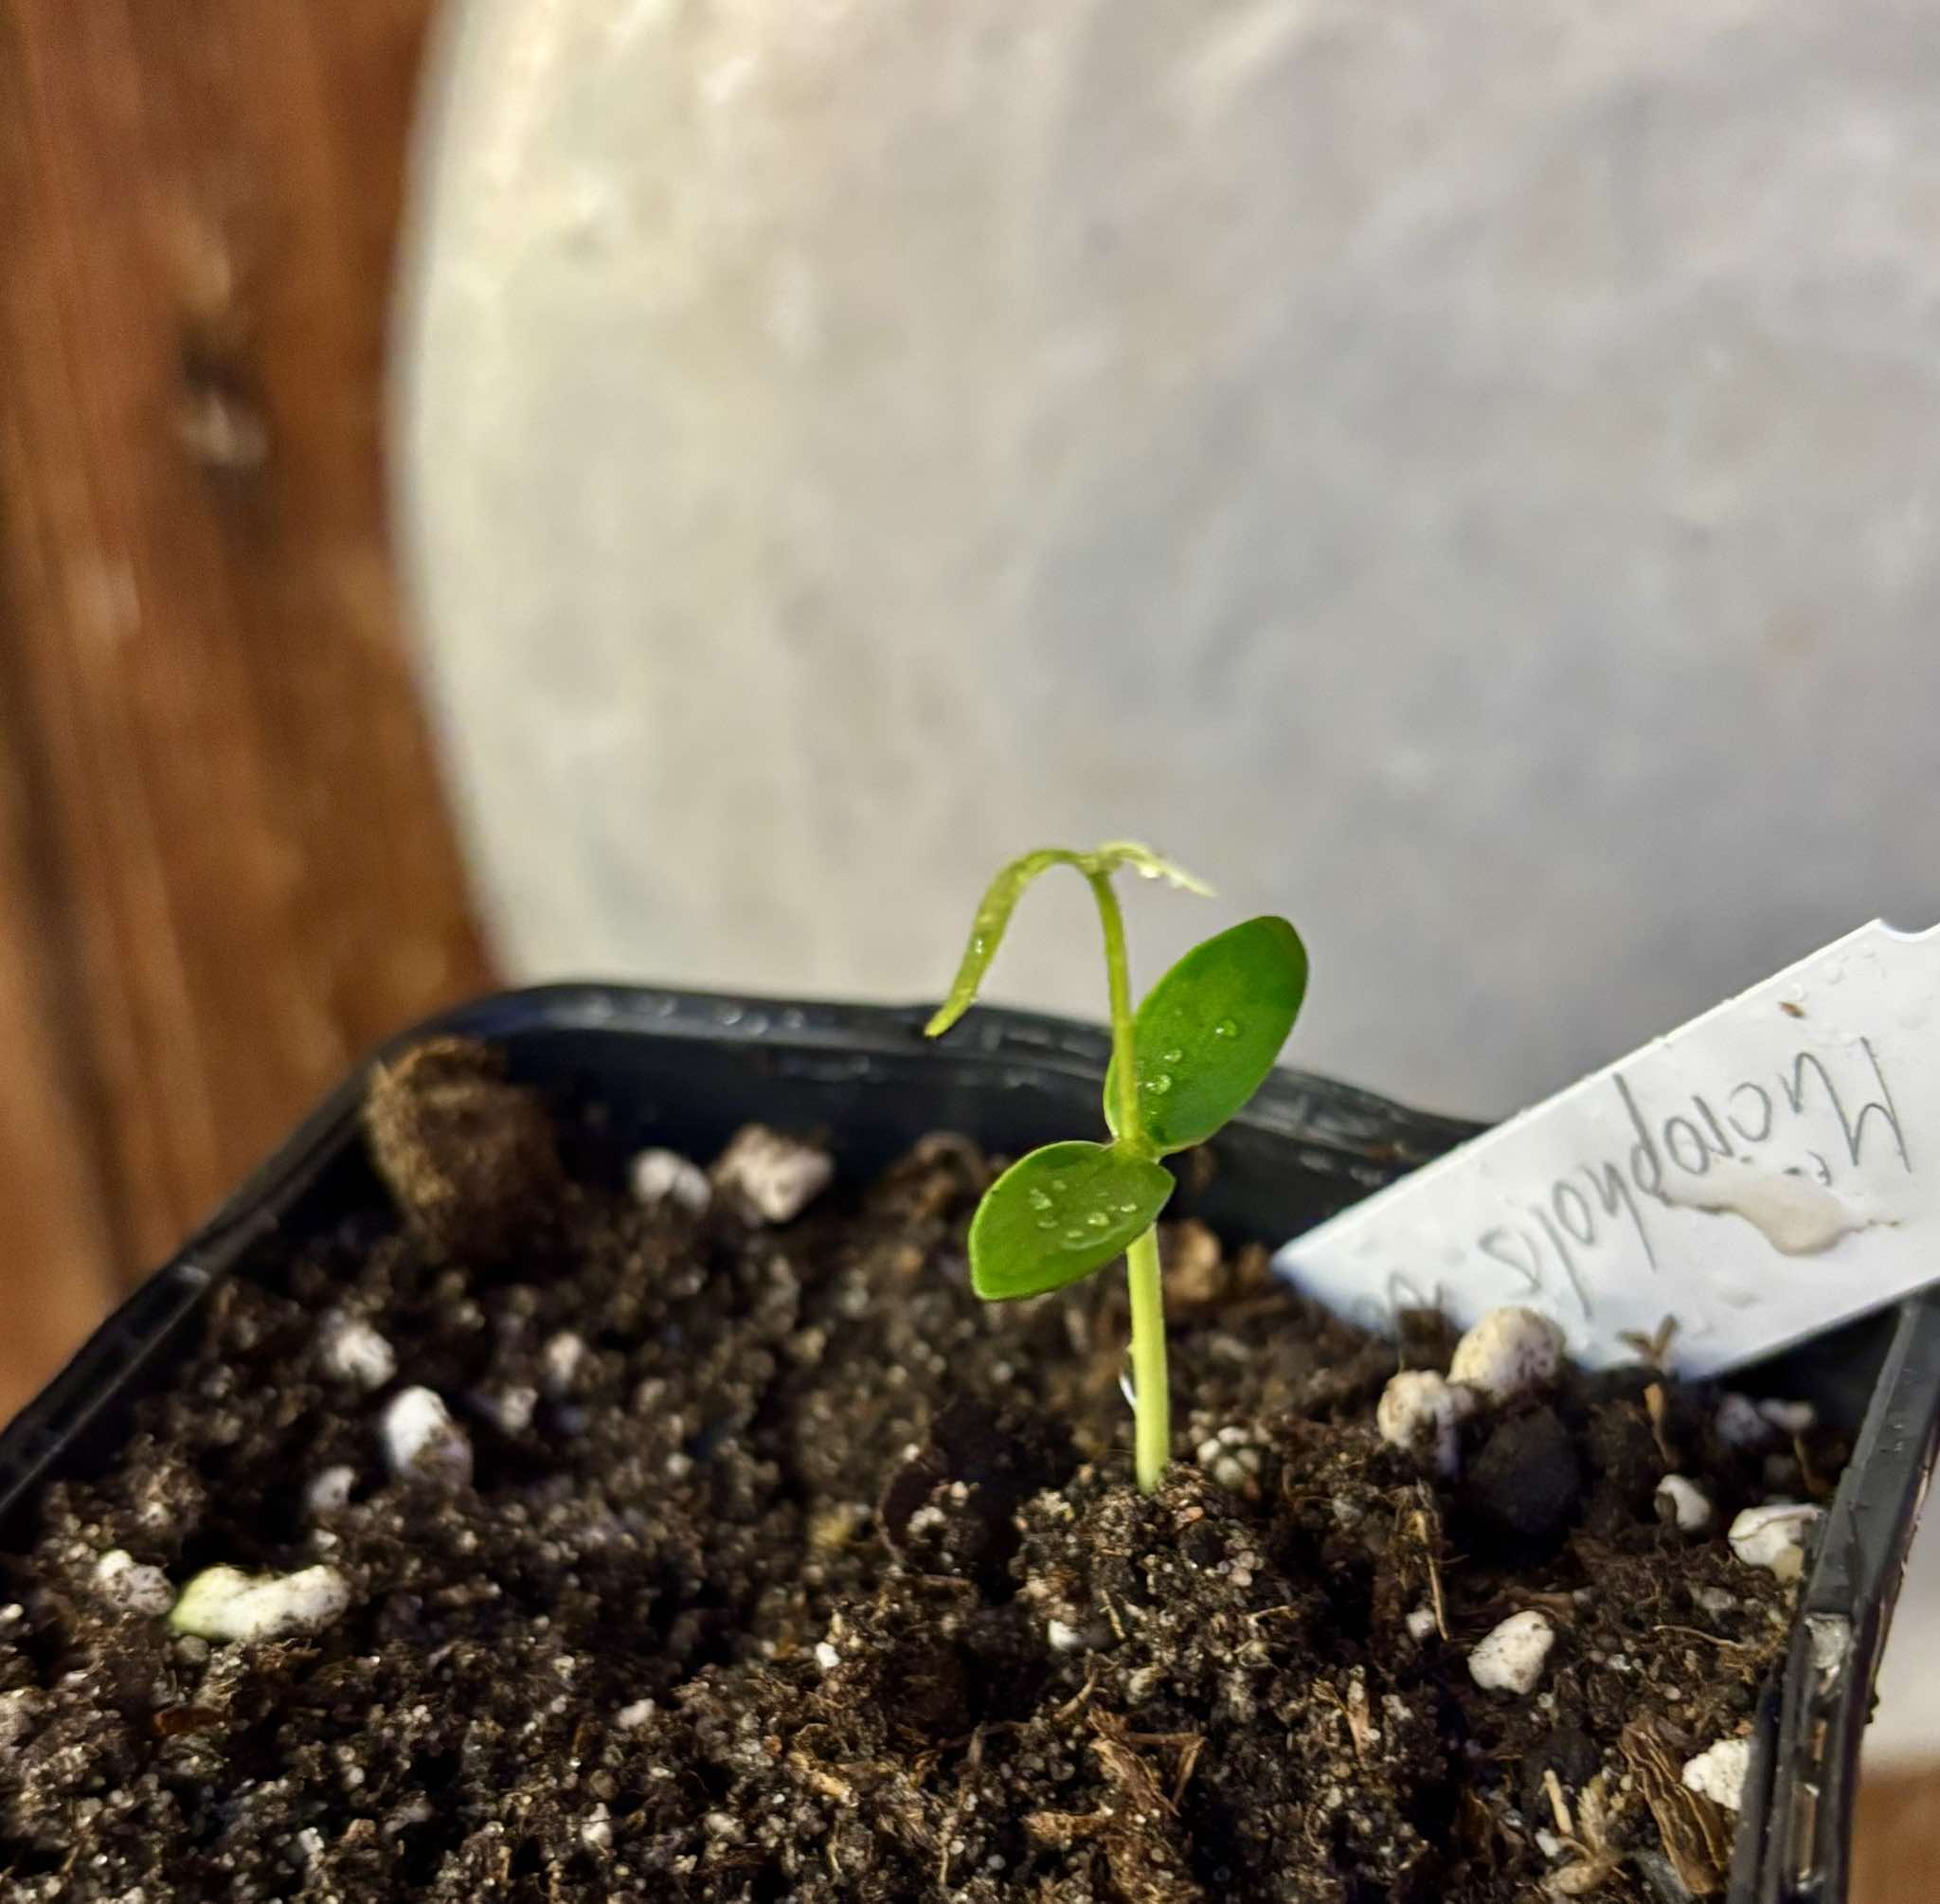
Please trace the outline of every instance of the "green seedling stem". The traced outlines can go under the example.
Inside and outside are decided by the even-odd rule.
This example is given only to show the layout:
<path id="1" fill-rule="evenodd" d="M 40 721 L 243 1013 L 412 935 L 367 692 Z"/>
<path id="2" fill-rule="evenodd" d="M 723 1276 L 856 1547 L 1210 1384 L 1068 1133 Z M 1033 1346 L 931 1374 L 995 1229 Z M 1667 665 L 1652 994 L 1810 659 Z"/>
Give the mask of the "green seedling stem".
<path id="1" fill-rule="evenodd" d="M 1209 889 L 1144 846 L 1116 841 L 1088 853 L 1042 848 L 1005 866 L 984 893 L 951 992 L 925 1028 L 932 1037 L 944 1033 L 973 1004 L 1021 893 L 1042 871 L 1063 864 L 1082 873 L 1092 893 L 1102 924 L 1112 1044 L 1103 1105 L 1112 1141 L 1069 1141 L 1045 1146 L 1017 1160 L 990 1186 L 971 1221 L 969 1249 L 973 1286 L 988 1301 L 1039 1295 L 1076 1281 L 1124 1256 L 1129 1286 L 1136 1474 L 1141 1490 L 1156 1489 L 1170 1456 L 1170 1403 L 1161 1273 L 1156 1221 L 1176 1187 L 1160 1158 L 1205 1141 L 1246 1105 L 1272 1067 L 1304 997 L 1308 961 L 1299 937 L 1285 920 L 1267 915 L 1242 923 L 1196 946 L 1172 967 L 1134 1012 L 1124 926 L 1112 875 L 1124 868 L 1205 895 Z"/>

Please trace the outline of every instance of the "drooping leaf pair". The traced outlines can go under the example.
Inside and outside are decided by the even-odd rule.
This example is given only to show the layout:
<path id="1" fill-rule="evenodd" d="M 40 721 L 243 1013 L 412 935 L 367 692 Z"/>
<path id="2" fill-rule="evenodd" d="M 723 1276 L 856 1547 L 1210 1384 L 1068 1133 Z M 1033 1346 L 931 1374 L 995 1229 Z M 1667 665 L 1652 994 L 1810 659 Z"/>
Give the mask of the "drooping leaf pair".
<path id="1" fill-rule="evenodd" d="M 1155 1222 L 1175 1186 L 1159 1157 L 1204 1141 L 1245 1106 L 1269 1071 L 1293 1024 L 1304 993 L 1308 964 L 1302 942 L 1286 920 L 1266 915 L 1233 926 L 1189 951 L 1149 992 L 1133 1018 L 1131 1043 L 1136 1088 L 1126 1129 L 1115 1058 L 1103 1094 L 1113 1142 L 1064 1141 L 1032 1152 L 1010 1168 L 987 1192 L 971 1224 L 969 1242 L 973 1284 L 984 1299 L 1008 1299 L 1043 1293 L 1083 1278 L 1118 1257 Z M 1125 865 L 1202 891 L 1206 889 L 1144 849 L 1120 843 L 1087 854 L 1049 848 L 1008 866 L 985 893 L 956 983 L 929 1027 L 933 1034 L 953 1023 L 971 1003 L 1023 888 L 1051 865 L 1070 865 L 1092 879 Z"/>
<path id="2" fill-rule="evenodd" d="M 1127 865 L 1146 878 L 1164 878 L 1177 888 L 1208 897 L 1212 890 L 1189 872 L 1136 842 L 1112 842 L 1087 853 L 1057 848 L 1039 849 L 1018 858 L 1003 869 L 991 883 L 978 907 L 965 951 L 946 997 L 925 1026 L 926 1036 L 938 1036 L 957 1022 L 974 1002 L 983 978 L 997 951 L 1022 892 L 1039 874 L 1054 866 L 1069 866 L 1088 877 L 1106 875 Z"/>

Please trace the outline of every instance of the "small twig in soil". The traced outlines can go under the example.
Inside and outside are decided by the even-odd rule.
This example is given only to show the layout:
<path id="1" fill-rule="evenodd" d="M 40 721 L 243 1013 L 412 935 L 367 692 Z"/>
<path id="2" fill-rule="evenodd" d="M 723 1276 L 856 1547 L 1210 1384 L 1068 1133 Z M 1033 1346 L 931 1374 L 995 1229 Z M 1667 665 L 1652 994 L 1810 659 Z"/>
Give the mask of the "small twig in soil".
<path id="1" fill-rule="evenodd" d="M 1102 1812 L 1075 1813 L 1042 1810 L 1025 1815 L 1024 1825 L 1027 1834 L 1033 1841 L 1067 1850 L 1073 1842 L 1096 1837 L 1103 1833 L 1111 1822 L 1109 1815 Z"/>
<path id="2" fill-rule="evenodd" d="M 817 1794 L 845 1806 L 854 1799 L 854 1787 L 838 1775 L 807 1758 L 805 1754 L 797 1752 L 789 1754 L 787 1762 Z"/>
<path id="3" fill-rule="evenodd" d="M 1606 1775 L 1599 1771 L 1579 1793 L 1577 1828 L 1559 1834 L 1580 1861 L 1551 1877 L 1550 1888 L 1556 1894 L 1572 1896 L 1586 1894 L 1613 1874 L 1620 1860 L 1609 1839 L 1610 1811 L 1606 1795 Z M 1559 1804 L 1560 1783 L 1552 1787 L 1553 1807 Z M 1546 1785 L 1556 1779 L 1553 1767 L 1546 1773 Z M 1566 1808 L 1557 1815 L 1568 1816 Z"/>
<path id="4" fill-rule="evenodd" d="M 952 1845 L 961 1813 L 960 1803 L 953 1803 L 946 1812 L 940 1831 L 941 1850 L 937 1881 L 939 1889 L 946 1888 Z M 980 1765 L 982 1746 L 986 1731 L 985 1725 L 979 1724 L 974 1729 L 970 1738 L 967 1764 L 973 1769 Z M 997 1722 L 1009 1730 L 1009 1722 Z"/>
<path id="5" fill-rule="evenodd" d="M 1127 1637 L 1126 1630 L 1122 1618 L 1110 1594 L 1101 1588 L 1098 1593 L 1115 1635 L 1121 1644 L 1125 1644 Z"/>
<path id="6" fill-rule="evenodd" d="M 1667 1314 L 1661 1320 L 1656 1330 L 1648 1335 L 1635 1331 L 1621 1332 L 1619 1339 L 1635 1351 L 1641 1362 L 1649 1367 L 1662 1370 L 1666 1367 L 1671 1343 L 1679 1329 L 1678 1318 Z"/>
<path id="7" fill-rule="evenodd" d="M 1087 1704 L 1095 1690 L 1098 1680 L 1098 1667 L 1095 1661 L 1087 1661 L 1086 1680 L 1080 1691 L 1051 1715 L 1053 1721 L 1059 1723 L 1067 1722 Z"/>
<path id="8" fill-rule="evenodd" d="M 1344 1698 L 1324 1681 L 1317 1682 L 1319 1691 L 1333 1703 L 1340 1713 L 1347 1727 L 1352 1751 L 1357 1765 L 1364 1763 L 1365 1751 L 1372 1730 L 1365 1679 L 1360 1669 L 1356 1667 L 1350 1677 L 1349 1691 Z"/>
<path id="9" fill-rule="evenodd" d="M 1127 1744 L 1141 1747 L 1154 1747 L 1175 1751 L 1177 1755 L 1171 1794 L 1171 1802 L 1174 1811 L 1177 1809 L 1204 1745 L 1204 1734 L 1191 1733 L 1145 1733 L 1128 1732 L 1120 1734 Z"/>
<path id="10" fill-rule="evenodd" d="M 1579 1794 L 1580 1836 L 1565 1833 L 1566 1841 L 1578 1860 L 1549 1877 L 1546 1888 L 1554 1897 L 1573 1898 L 1590 1895 L 1616 1875 L 1622 1859 L 1609 1841 L 1610 1812 L 1605 1797 L 1606 1777 L 1600 1771 Z"/>
<path id="11" fill-rule="evenodd" d="M 1413 1517 L 1414 1526 L 1423 1545 L 1429 1586 L 1430 1601 L 1439 1638 L 1446 1644 L 1450 1638 L 1446 1616 L 1446 1608 L 1440 1570 L 1436 1555 L 1433 1524 L 1428 1510 L 1417 1509 Z"/>
<path id="12" fill-rule="evenodd" d="M 1288 1603 L 1252 1611 L 1246 1616 L 1248 1623 L 1256 1625 L 1268 1620 L 1301 1615 L 1304 1609 L 1296 1604 Z"/>
<path id="13" fill-rule="evenodd" d="M 1675 1624 L 1660 1624 L 1652 1628 L 1653 1633 L 1670 1633 L 1703 1641 L 1718 1648 L 1733 1650 L 1754 1650 L 1747 1643 L 1735 1642 L 1704 1631 Z"/>
<path id="14" fill-rule="evenodd" d="M 1807 1495 L 1816 1499 L 1823 1499 L 1835 1492 L 1835 1484 L 1826 1481 L 1814 1467 L 1805 1440 L 1802 1436 L 1794 1436 L 1792 1446 L 1799 1467 L 1803 1487 Z"/>
<path id="15" fill-rule="evenodd" d="M 1559 1836 L 1566 1840 L 1573 1840 L 1575 1836 L 1575 1823 L 1559 1778 L 1554 1765 L 1544 1770 L 1544 1788 L 1548 1798 Z"/>
<path id="16" fill-rule="evenodd" d="M 1175 1811 L 1180 1805 L 1204 1744 L 1203 1734 L 1191 1734 L 1181 1748 L 1178 1766 L 1175 1775 L 1172 1799 Z"/>
<path id="17" fill-rule="evenodd" d="M 1333 1688 L 1323 1682 L 1319 1682 L 1317 1688 L 1321 1696 L 1334 1704 L 1341 1715 L 1349 1734 L 1351 1747 L 1357 1766 L 1362 1762 L 1361 1741 L 1346 1703 Z"/>
<path id="18" fill-rule="evenodd" d="M 970 1733 L 956 1736 L 919 1753 L 910 1762 L 911 1782 L 921 1786 L 949 1752 L 966 1749 L 966 1762 L 973 1769 L 980 1765 L 984 1741 L 991 1737 L 1022 1730 L 1025 1722 L 1017 1720 L 979 1721 Z"/>
<path id="19" fill-rule="evenodd" d="M 1644 1391 L 1644 1398 L 1657 1449 L 1667 1469 L 1674 1471 L 1679 1465 L 1677 1458 L 1669 1445 L 1665 1434 L 1666 1398 L 1662 1384 L 1652 1382 Z"/>
<path id="20" fill-rule="evenodd" d="M 1134 1801 L 1135 1811 L 1156 1805 L 1174 1817 L 1188 1776 L 1204 1741 L 1200 1735 L 1189 1733 L 1133 1733 L 1125 1728 L 1122 1717 L 1099 1711 L 1088 1715 L 1095 1735 L 1090 1748 L 1114 1782 Z M 1181 1764 L 1175 1772 L 1171 1798 L 1160 1788 L 1151 1769 L 1136 1749 L 1141 1745 L 1177 1751 Z"/>
<path id="21" fill-rule="evenodd" d="M 172 1738 L 218 1727 L 225 1722 L 226 1715 L 224 1711 L 210 1707 L 187 1704 L 162 1708 L 153 1714 L 151 1723 L 157 1735 L 166 1738 Z"/>
<path id="22" fill-rule="evenodd" d="M 1364 1674 L 1357 1667 L 1351 1676 L 1348 1695 L 1343 1708 L 1347 1720 L 1356 1762 L 1362 1762 L 1373 1730 L 1370 1715 L 1368 1696 Z"/>
<path id="23" fill-rule="evenodd" d="M 1576 1613 L 1576 1603 L 1572 1594 L 1567 1592 L 1528 1590 L 1514 1593 L 1513 1598 L 1518 1608 L 1531 1608 L 1554 1613 L 1567 1618 Z"/>

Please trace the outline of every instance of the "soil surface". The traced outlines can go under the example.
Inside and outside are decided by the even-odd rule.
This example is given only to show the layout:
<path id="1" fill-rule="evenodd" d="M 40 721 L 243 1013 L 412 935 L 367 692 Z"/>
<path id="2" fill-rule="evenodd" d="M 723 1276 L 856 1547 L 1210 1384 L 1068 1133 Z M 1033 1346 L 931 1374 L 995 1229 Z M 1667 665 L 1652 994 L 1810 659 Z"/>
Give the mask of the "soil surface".
<path id="1" fill-rule="evenodd" d="M 1843 1450 L 1748 1424 L 1749 1414 L 1643 1366 L 1561 1384 L 1465 1424 L 1463 1478 L 1448 1482 L 1376 1435 L 1374 1406 L 1397 1365 L 1446 1368 L 1451 1340 L 1425 1319 L 1396 1347 L 1354 1334 L 1275 1285 L 1257 1248 L 1230 1251 L 1192 1222 L 1166 1229 L 1177 1464 L 1152 1499 L 1130 1485 L 1121 1277 L 1016 1305 L 983 1305 L 969 1290 L 962 1236 L 996 1161 L 949 1135 L 928 1139 L 871 1186 L 814 1194 L 812 1153 L 745 1147 L 706 1179 L 661 1158 L 634 1189 L 586 1117 L 553 1121 L 465 1049 L 404 1065 L 372 1104 L 371 1141 L 406 1219 L 380 1207 L 213 1296 L 204 1337 L 100 1480 L 49 1488 L 27 1550 L 0 1566 L 0 1896 L 10 1899 L 544 1900 L 1302 1900 L 1660 1899 L 1717 1887 L 1733 1818 L 1679 1780 L 1693 1754 L 1743 1733 L 1788 1633 L 1790 1587 L 1733 1557 L 1723 1531 L 1746 1504 L 1827 1493 Z M 225 1642 L 173 1631 L 168 1594 L 214 1564 L 281 1574 L 325 1566 L 343 1590 L 317 1625 Z M 1506 1616 L 1535 1609 L 1555 1635 L 1532 1691 L 1484 1690 L 1468 1656 Z M 1707 1531 L 1680 1533 L 1655 1496 L 1668 1471 L 1691 1477 L 1715 1508 Z"/>

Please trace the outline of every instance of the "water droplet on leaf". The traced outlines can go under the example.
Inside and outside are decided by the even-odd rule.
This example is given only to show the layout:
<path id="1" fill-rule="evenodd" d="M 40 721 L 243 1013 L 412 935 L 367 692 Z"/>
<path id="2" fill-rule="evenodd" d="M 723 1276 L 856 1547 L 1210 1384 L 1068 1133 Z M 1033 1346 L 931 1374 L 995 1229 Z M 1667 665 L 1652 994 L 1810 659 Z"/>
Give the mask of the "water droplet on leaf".
<path id="1" fill-rule="evenodd" d="M 1153 1095 L 1162 1095 L 1169 1091 L 1172 1087 L 1172 1079 L 1169 1073 L 1158 1072 L 1144 1080 L 1144 1088 Z"/>
<path id="2" fill-rule="evenodd" d="M 1028 1191 L 1027 1199 L 1032 1208 L 1040 1211 L 1049 1210 L 1052 1204 L 1052 1195 L 1044 1189 L 1033 1187 Z"/>
<path id="3" fill-rule="evenodd" d="M 1175 1064 L 1180 1061 L 1183 1054 L 1179 1049 L 1173 1049 L 1162 1053 L 1162 1061 L 1168 1064 Z"/>
<path id="4" fill-rule="evenodd" d="M 1230 1039 L 1236 1036 L 1240 1028 L 1232 1018 L 1223 1018 L 1213 1026 L 1214 1036 Z"/>
<path id="5" fill-rule="evenodd" d="M 1087 1212 L 1085 1219 L 1087 1225 L 1094 1229 L 1105 1229 L 1109 1223 L 1110 1219 L 1108 1213 L 1101 1210 L 1094 1210 Z"/>

